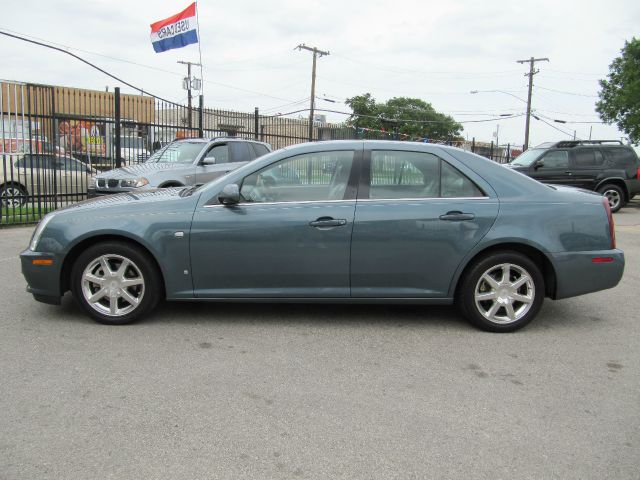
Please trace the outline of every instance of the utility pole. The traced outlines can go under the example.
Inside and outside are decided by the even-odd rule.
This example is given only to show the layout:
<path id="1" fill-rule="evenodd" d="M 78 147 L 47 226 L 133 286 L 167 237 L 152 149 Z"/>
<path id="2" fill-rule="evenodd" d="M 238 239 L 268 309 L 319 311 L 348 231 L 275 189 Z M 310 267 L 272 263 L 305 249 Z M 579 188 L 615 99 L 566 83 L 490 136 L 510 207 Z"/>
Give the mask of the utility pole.
<path id="1" fill-rule="evenodd" d="M 313 52 L 312 78 L 311 87 L 310 109 L 309 122 L 309 141 L 312 141 L 313 137 L 313 124 L 315 101 L 315 89 L 316 67 L 316 61 L 318 54 L 320 57 L 324 56 L 329 55 L 329 51 L 322 51 L 315 47 L 309 47 L 304 44 L 300 44 L 294 49 L 303 50 L 307 50 Z"/>
<path id="2" fill-rule="evenodd" d="M 201 66 L 201 64 L 193 62 L 178 61 L 177 63 L 187 65 L 187 76 L 184 80 L 183 85 L 188 92 L 188 127 L 192 129 L 192 84 L 191 69 L 192 65 L 195 66 Z"/>
<path id="3" fill-rule="evenodd" d="M 543 61 L 549 61 L 549 58 L 538 58 L 530 57 L 530 59 L 524 60 L 518 60 L 517 63 L 523 64 L 528 62 L 530 67 L 529 72 L 524 75 L 529 77 L 528 91 L 526 120 L 525 133 L 524 150 L 528 150 L 529 140 L 530 119 L 531 115 L 532 92 L 533 82 L 533 76 L 540 71 L 534 68 L 536 62 Z"/>

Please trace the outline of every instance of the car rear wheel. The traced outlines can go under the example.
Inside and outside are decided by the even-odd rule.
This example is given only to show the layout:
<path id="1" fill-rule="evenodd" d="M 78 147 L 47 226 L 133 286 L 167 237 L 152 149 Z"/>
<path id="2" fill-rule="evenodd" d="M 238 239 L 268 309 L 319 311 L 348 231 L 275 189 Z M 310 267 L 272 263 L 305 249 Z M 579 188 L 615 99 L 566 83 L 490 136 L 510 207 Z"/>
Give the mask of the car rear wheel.
<path id="1" fill-rule="evenodd" d="M 457 302 L 464 315 L 471 323 L 484 330 L 495 332 L 512 332 L 525 326 L 536 316 L 543 302 L 545 291 L 543 276 L 536 264 L 527 257 L 517 252 L 505 251 L 484 256 L 474 262 L 466 273 L 459 288 Z"/>
<path id="2" fill-rule="evenodd" d="M 610 207 L 612 212 L 616 212 L 620 210 L 625 204 L 625 196 L 623 190 L 619 186 L 612 184 L 608 184 L 599 188 L 598 192 L 605 196 L 609 202 Z"/>
<path id="3" fill-rule="evenodd" d="M 28 193 L 25 188 L 18 184 L 14 183 L 8 183 L 0 186 L 0 200 L 2 207 L 14 207 L 12 208 L 20 207 L 26 204 L 28 196 Z"/>
<path id="4" fill-rule="evenodd" d="M 86 312 L 98 322 L 113 325 L 120 325 L 133 322 L 152 310 L 158 304 L 162 287 L 157 267 L 149 255 L 134 245 L 122 242 L 105 242 L 94 245 L 83 252 L 75 262 L 72 270 L 71 287 L 75 299 Z"/>

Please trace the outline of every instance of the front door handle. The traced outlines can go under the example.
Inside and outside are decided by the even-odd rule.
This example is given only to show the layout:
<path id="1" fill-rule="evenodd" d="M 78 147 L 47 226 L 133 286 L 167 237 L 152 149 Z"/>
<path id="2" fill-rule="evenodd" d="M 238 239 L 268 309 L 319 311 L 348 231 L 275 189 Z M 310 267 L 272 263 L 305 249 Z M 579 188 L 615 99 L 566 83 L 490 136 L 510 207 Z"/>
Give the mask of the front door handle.
<path id="1" fill-rule="evenodd" d="M 309 222 L 309 226 L 320 228 L 328 228 L 332 227 L 343 226 L 347 224 L 347 219 L 335 219 L 331 217 L 321 217 L 313 221 Z"/>
<path id="2" fill-rule="evenodd" d="M 450 211 L 442 215 L 438 218 L 445 221 L 464 221 L 473 220 L 475 217 L 475 215 L 471 213 L 464 213 L 460 211 Z"/>

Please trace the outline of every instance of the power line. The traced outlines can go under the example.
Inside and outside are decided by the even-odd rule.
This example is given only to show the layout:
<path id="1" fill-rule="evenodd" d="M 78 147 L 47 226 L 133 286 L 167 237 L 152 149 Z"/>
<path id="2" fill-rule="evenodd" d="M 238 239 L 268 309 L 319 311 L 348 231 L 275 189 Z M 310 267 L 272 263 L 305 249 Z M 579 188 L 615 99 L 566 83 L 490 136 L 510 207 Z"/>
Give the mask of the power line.
<path id="1" fill-rule="evenodd" d="M 553 92 L 559 93 L 576 96 L 594 98 L 600 98 L 596 95 L 593 95 L 578 93 L 559 90 L 544 87 L 537 85 L 537 88 Z"/>

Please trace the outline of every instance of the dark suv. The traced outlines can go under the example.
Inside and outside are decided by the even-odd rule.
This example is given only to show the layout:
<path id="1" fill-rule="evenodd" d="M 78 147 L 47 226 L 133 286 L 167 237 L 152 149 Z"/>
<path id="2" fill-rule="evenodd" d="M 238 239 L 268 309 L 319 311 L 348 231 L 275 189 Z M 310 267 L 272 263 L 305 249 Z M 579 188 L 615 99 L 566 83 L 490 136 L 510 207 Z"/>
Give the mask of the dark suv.
<path id="1" fill-rule="evenodd" d="M 634 150 L 618 141 L 598 140 L 588 141 L 563 141 L 552 143 L 544 143 L 523 153 L 507 166 L 527 175 L 543 183 L 573 186 L 599 192 L 608 198 L 612 211 L 616 212 L 640 191 L 640 161 Z"/>
<path id="2" fill-rule="evenodd" d="M 177 140 L 165 146 L 156 152 L 143 163 L 103 172 L 94 177 L 88 191 L 89 197 L 100 195 L 128 192 L 133 190 L 198 185 L 211 181 L 271 151 L 270 145 L 266 143 L 236 138 L 223 137 L 211 139 L 189 139 Z"/>

